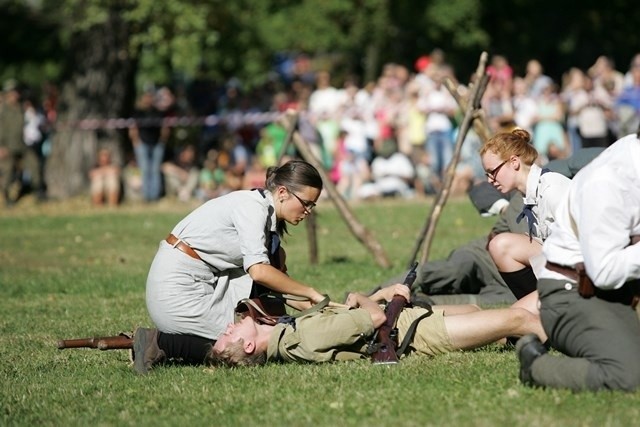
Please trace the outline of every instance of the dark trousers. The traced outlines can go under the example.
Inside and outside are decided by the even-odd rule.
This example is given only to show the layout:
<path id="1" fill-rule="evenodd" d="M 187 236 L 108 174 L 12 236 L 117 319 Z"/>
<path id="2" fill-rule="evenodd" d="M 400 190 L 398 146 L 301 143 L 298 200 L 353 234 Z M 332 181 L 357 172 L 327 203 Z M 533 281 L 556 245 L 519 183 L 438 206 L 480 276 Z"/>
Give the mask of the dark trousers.
<path id="1" fill-rule="evenodd" d="M 537 282 L 541 305 L 540 314 L 543 326 L 552 346 L 569 357 L 560 357 L 547 354 L 536 359 L 532 366 L 533 379 L 540 386 L 567 388 L 574 390 L 595 390 L 606 389 L 632 391 L 640 387 L 640 323 L 637 312 L 627 304 L 604 299 L 597 296 L 587 299 L 581 297 L 578 293 L 575 284 L 570 281 L 542 279 Z"/>

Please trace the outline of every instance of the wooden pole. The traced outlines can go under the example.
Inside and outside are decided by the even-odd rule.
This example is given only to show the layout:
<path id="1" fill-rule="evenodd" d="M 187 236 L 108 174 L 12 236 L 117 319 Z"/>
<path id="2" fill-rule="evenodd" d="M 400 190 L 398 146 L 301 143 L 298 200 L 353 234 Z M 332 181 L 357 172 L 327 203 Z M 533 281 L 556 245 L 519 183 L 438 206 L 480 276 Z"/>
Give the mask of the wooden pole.
<path id="1" fill-rule="evenodd" d="M 484 143 L 491 137 L 492 133 L 483 110 L 479 109 L 474 117 L 473 124 L 474 129 L 483 143 Z M 468 99 L 467 99 L 459 93 L 453 81 L 449 77 L 445 77 L 444 84 L 456 101 L 462 111 L 466 111 L 468 107 Z"/>
<path id="2" fill-rule="evenodd" d="M 471 102 L 467 106 L 463 120 L 460 126 L 452 159 L 448 165 L 445 177 L 445 181 L 437 196 L 436 202 L 433 206 L 426 223 L 420 232 L 412 253 L 411 259 L 408 265 L 410 267 L 416 259 L 417 255 L 424 243 L 420 264 L 424 264 L 428 260 L 430 248 L 435 234 L 435 229 L 442 210 L 448 198 L 464 140 L 473 120 L 477 117 L 477 113 L 480 108 L 480 102 L 489 81 L 489 77 L 486 73 L 486 65 L 488 56 L 486 52 L 482 52 L 477 70 L 475 74 L 475 83 L 471 86 L 470 97 Z"/>
<path id="3" fill-rule="evenodd" d="M 281 121 L 287 132 L 285 139 L 279 153 L 278 152 L 277 164 L 280 165 L 284 156 L 285 156 L 288 148 L 292 142 L 293 134 L 297 129 L 299 117 L 299 112 L 290 112 L 288 111 Z"/>
<path id="4" fill-rule="evenodd" d="M 352 234 L 372 253 L 377 264 L 384 268 L 390 268 L 391 264 L 386 255 L 383 248 L 370 231 L 357 220 L 355 216 L 333 184 L 320 162 L 315 156 L 309 148 L 308 144 L 300 134 L 296 131 L 293 135 L 293 142 L 302 158 L 317 169 L 323 181 L 324 187 L 338 211 L 345 221 Z"/>

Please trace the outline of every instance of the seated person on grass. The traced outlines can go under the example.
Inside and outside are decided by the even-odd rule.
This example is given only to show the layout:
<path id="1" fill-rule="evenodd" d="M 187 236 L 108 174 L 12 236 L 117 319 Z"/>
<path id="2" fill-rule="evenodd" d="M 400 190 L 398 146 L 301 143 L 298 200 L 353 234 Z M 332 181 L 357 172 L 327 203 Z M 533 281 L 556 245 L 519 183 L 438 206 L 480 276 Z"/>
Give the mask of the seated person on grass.
<path id="1" fill-rule="evenodd" d="M 352 308 L 327 308 L 298 318 L 293 322 L 278 323 L 274 326 L 258 323 L 249 316 L 234 324 L 230 324 L 211 349 L 209 360 L 212 364 L 234 365 L 259 365 L 270 361 L 293 362 L 325 362 L 363 358 L 367 354 L 367 346 L 377 328 L 384 324 L 386 316 L 378 302 L 391 300 L 396 294 L 409 299 L 409 290 L 405 285 L 397 284 L 379 290 L 370 297 L 356 293 L 349 294 L 346 304 Z M 426 314 L 419 322 L 412 340 L 405 354 L 415 353 L 426 355 L 436 355 L 454 351 L 472 349 L 498 341 L 508 336 L 520 336 L 530 333 L 536 334 L 545 342 L 546 337 L 537 318 L 527 310 L 520 308 L 482 310 L 474 305 L 456 305 L 452 306 L 435 306 L 431 309 L 405 307 L 397 320 L 398 338 L 401 343 L 414 319 Z"/>

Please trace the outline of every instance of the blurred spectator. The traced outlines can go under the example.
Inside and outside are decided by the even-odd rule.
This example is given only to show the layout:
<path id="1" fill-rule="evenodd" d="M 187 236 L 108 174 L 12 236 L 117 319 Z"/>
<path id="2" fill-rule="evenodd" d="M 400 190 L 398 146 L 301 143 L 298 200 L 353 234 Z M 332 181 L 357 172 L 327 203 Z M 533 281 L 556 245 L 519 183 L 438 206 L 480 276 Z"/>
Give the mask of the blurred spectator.
<path id="1" fill-rule="evenodd" d="M 311 94 L 308 107 L 311 118 L 321 137 L 323 152 L 323 164 L 329 170 L 332 166 L 339 132 L 338 113 L 344 101 L 344 96 L 340 91 L 331 85 L 330 74 L 325 71 L 319 71 L 316 77 L 316 88 Z"/>
<path id="2" fill-rule="evenodd" d="M 482 145 L 482 141 L 476 132 L 471 128 L 468 132 L 461 148 L 460 158 L 455 171 L 450 193 L 453 195 L 459 195 L 466 194 L 473 185 L 486 180 L 485 172 L 481 162 L 479 152 Z M 458 129 L 455 130 L 454 139 L 457 138 Z"/>
<path id="3" fill-rule="evenodd" d="M 263 127 L 260 131 L 260 139 L 256 147 L 256 159 L 262 166 L 266 168 L 277 165 L 279 156 L 285 142 L 287 135 L 286 129 L 278 123 L 274 122 Z M 292 144 L 289 148 L 288 152 L 291 153 L 293 147 Z"/>
<path id="4" fill-rule="evenodd" d="M 585 106 L 589 104 L 589 94 L 587 90 L 587 76 L 583 71 L 578 68 L 572 67 L 563 77 L 563 86 L 560 96 L 565 106 L 566 112 L 566 127 L 572 153 L 576 153 L 582 146 L 582 139 L 579 127 L 579 121 L 580 113 Z"/>
<path id="5" fill-rule="evenodd" d="M 37 199 L 41 201 L 46 199 L 46 186 L 44 180 L 45 157 L 42 149 L 46 134 L 48 130 L 47 120 L 42 110 L 39 109 L 36 100 L 31 96 L 25 96 L 23 102 L 24 120 L 23 139 L 28 149 L 24 152 L 23 167 L 23 183 L 28 181 L 31 191 L 35 192 Z"/>
<path id="6" fill-rule="evenodd" d="M 513 81 L 513 95 L 512 99 L 513 111 L 513 121 L 515 125 L 532 133 L 537 111 L 537 107 L 536 100 L 529 95 L 526 81 L 521 77 L 515 77 Z"/>
<path id="7" fill-rule="evenodd" d="M 618 118 L 619 134 L 620 137 L 637 131 L 640 124 L 640 54 L 636 54 L 633 59 L 625 82 L 625 86 L 619 96 L 615 101 L 615 105 Z"/>
<path id="8" fill-rule="evenodd" d="M 20 95 L 17 81 L 11 79 L 3 83 L 3 94 L 2 105 L 0 105 L 0 179 L 2 179 L 2 188 L 6 206 L 12 206 L 22 194 L 22 162 L 28 150 L 23 140 L 24 122 L 24 114 L 20 100 Z"/>
<path id="9" fill-rule="evenodd" d="M 537 101 L 537 110 L 533 142 L 535 147 L 539 154 L 543 164 L 550 160 L 566 157 L 568 144 L 563 126 L 564 120 L 564 107 L 558 95 L 556 87 L 554 83 L 550 83 L 546 86 L 542 87 L 542 91 Z"/>
<path id="10" fill-rule="evenodd" d="M 513 71 L 506 57 L 502 55 L 494 55 L 491 60 L 491 64 L 487 68 L 487 74 L 490 76 L 492 81 L 497 82 L 509 92 L 511 91 L 513 75 Z"/>
<path id="11" fill-rule="evenodd" d="M 350 149 L 347 144 L 348 134 L 344 129 L 339 135 L 337 152 L 334 164 L 331 173 L 331 177 L 340 193 L 346 200 L 358 198 L 359 190 L 363 183 L 369 179 L 369 165 L 366 157 Z"/>
<path id="12" fill-rule="evenodd" d="M 196 193 L 199 200 L 203 202 L 225 194 L 231 191 L 226 184 L 226 174 L 224 169 L 219 164 L 220 153 L 214 149 L 210 149 L 208 152 L 199 175 L 198 186 Z"/>
<path id="13" fill-rule="evenodd" d="M 198 185 L 200 171 L 196 164 L 196 150 L 194 146 L 189 144 L 179 150 L 179 153 L 173 161 L 164 162 L 161 169 L 164 177 L 165 187 L 165 195 L 170 196 L 177 197 L 180 202 L 187 202 L 191 200 Z"/>
<path id="14" fill-rule="evenodd" d="M 98 150 L 97 157 L 96 166 L 89 171 L 91 200 L 94 206 L 99 206 L 106 203 L 110 206 L 117 206 L 119 202 L 122 183 L 121 178 L 121 168 L 113 162 L 111 150 L 107 148 L 102 148 Z"/>
<path id="15" fill-rule="evenodd" d="M 387 139 L 383 144 L 379 153 L 374 159 L 371 165 L 371 177 L 372 181 L 366 183 L 361 186 L 357 196 L 362 199 L 395 196 L 409 197 L 413 196 L 413 191 L 411 187 L 415 177 L 415 171 L 410 159 L 404 154 L 398 151 L 396 144 L 393 140 Z"/>
<path id="16" fill-rule="evenodd" d="M 583 148 L 596 147 L 607 147 L 609 144 L 609 128 L 608 117 L 612 107 L 613 101 L 606 89 L 602 86 L 594 87 L 591 79 L 587 77 L 585 80 L 585 87 L 587 94 L 586 103 L 582 105 L 578 113 L 578 129 L 581 139 Z"/>
<path id="17" fill-rule="evenodd" d="M 594 64 L 589 68 L 588 73 L 589 77 L 592 79 L 594 88 L 609 90 L 613 96 L 618 96 L 624 87 L 624 75 L 615 69 L 615 65 L 612 59 L 604 55 L 600 55 L 596 60 Z"/>
<path id="18" fill-rule="evenodd" d="M 529 95 L 535 98 L 541 96 L 543 91 L 549 84 L 553 84 L 553 80 L 548 76 L 543 73 L 543 68 L 540 62 L 536 59 L 532 59 L 528 61 L 526 68 L 526 72 L 524 79 L 527 86 Z"/>
<path id="19" fill-rule="evenodd" d="M 450 163 L 453 152 L 453 144 L 452 135 L 453 127 L 452 120 L 457 108 L 457 104 L 454 98 L 444 86 L 443 81 L 445 75 L 443 71 L 439 70 L 434 75 L 433 79 L 435 86 L 420 101 L 420 107 L 427 115 L 427 119 L 425 127 L 426 131 L 426 150 L 429 151 L 434 171 L 442 182 L 446 167 Z"/>
<path id="20" fill-rule="evenodd" d="M 161 166 L 164 159 L 165 147 L 170 135 L 170 128 L 163 125 L 163 113 L 156 107 L 154 95 L 151 91 L 143 93 L 134 112 L 135 124 L 129 130 L 129 136 L 132 142 L 136 158 L 136 162 L 142 173 L 142 188 L 144 200 L 150 202 L 160 198 L 162 190 L 162 179 Z"/>
<path id="21" fill-rule="evenodd" d="M 415 169 L 415 177 L 413 182 L 413 186 L 415 190 L 415 194 L 420 197 L 429 194 L 434 194 L 438 192 L 441 184 L 439 179 L 433 171 L 429 155 L 425 150 L 417 150 L 412 153 L 411 161 Z"/>
<path id="22" fill-rule="evenodd" d="M 124 197 L 127 201 L 136 202 L 143 200 L 143 182 L 142 173 L 136 162 L 135 155 L 131 154 L 122 172 L 122 178 L 124 190 Z"/>
<path id="23" fill-rule="evenodd" d="M 250 190 L 256 188 L 265 188 L 266 168 L 258 161 L 254 161 L 247 170 L 243 177 L 242 185 L 242 189 Z"/>

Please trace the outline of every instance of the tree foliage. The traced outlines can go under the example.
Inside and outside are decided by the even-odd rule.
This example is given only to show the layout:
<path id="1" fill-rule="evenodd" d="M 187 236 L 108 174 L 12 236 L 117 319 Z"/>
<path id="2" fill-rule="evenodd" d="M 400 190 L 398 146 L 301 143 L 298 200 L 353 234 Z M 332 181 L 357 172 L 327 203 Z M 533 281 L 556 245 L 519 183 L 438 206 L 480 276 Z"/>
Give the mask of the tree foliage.
<path id="1" fill-rule="evenodd" d="M 0 78 L 17 78 L 36 89 L 44 80 L 56 79 L 61 88 L 60 117 L 69 120 L 126 116 L 131 112 L 135 95 L 146 83 L 169 84 L 203 78 L 220 82 L 236 77 L 247 87 L 259 85 L 271 77 L 275 55 L 304 53 L 312 57 L 317 68 L 329 68 L 338 76 L 359 75 L 367 81 L 377 78 L 384 62 L 395 62 L 411 67 L 417 57 L 440 47 L 463 81 L 475 68 L 480 50 L 506 55 L 518 74 L 522 74 L 528 58 L 537 58 L 545 65 L 547 74 L 557 79 L 572 66 L 587 68 L 601 54 L 610 55 L 624 71 L 629 60 L 638 50 L 640 35 L 635 28 L 640 19 L 640 9 L 627 0 L 569 2 L 561 8 L 553 0 L 496 0 L 488 3 L 468 0 L 232 0 L 0 0 L 0 37 Z M 63 196 L 76 193 L 81 189 L 97 143 L 101 140 L 116 141 L 119 135 L 112 131 L 98 133 L 67 129 L 59 132 L 50 164 L 54 165 L 48 176 L 51 193 Z"/>
<path id="2" fill-rule="evenodd" d="M 538 57 L 547 67 L 547 71 L 555 77 L 572 65 L 587 67 L 600 54 L 609 54 L 623 67 L 639 45 L 640 37 L 634 27 L 640 16 L 640 9 L 626 0 L 571 2 L 561 9 L 552 0 L 498 0 L 491 2 L 479 2 L 475 0 L 418 0 L 410 1 L 366 0 L 238 0 L 233 2 L 190 0 L 29 0 L 0 0 L 3 10 L 0 20 L 0 33 L 3 37 L 2 54 L 3 78 L 29 68 L 28 79 L 48 78 L 56 73 L 62 79 L 73 34 L 85 32 L 108 19 L 109 8 L 116 6 L 123 11 L 122 17 L 132 27 L 128 53 L 138 61 L 138 84 L 148 81 L 167 82 L 177 79 L 190 79 L 203 74 L 222 81 L 234 75 L 250 86 L 266 80 L 276 52 L 302 53 L 331 58 L 331 65 L 337 65 L 342 72 L 375 76 L 384 62 L 391 61 L 410 65 L 417 57 L 437 47 L 447 52 L 447 59 L 465 76 L 474 66 L 480 49 L 505 54 L 520 72 L 529 57 Z M 35 64 L 49 64 L 39 76 L 34 73 Z"/>

